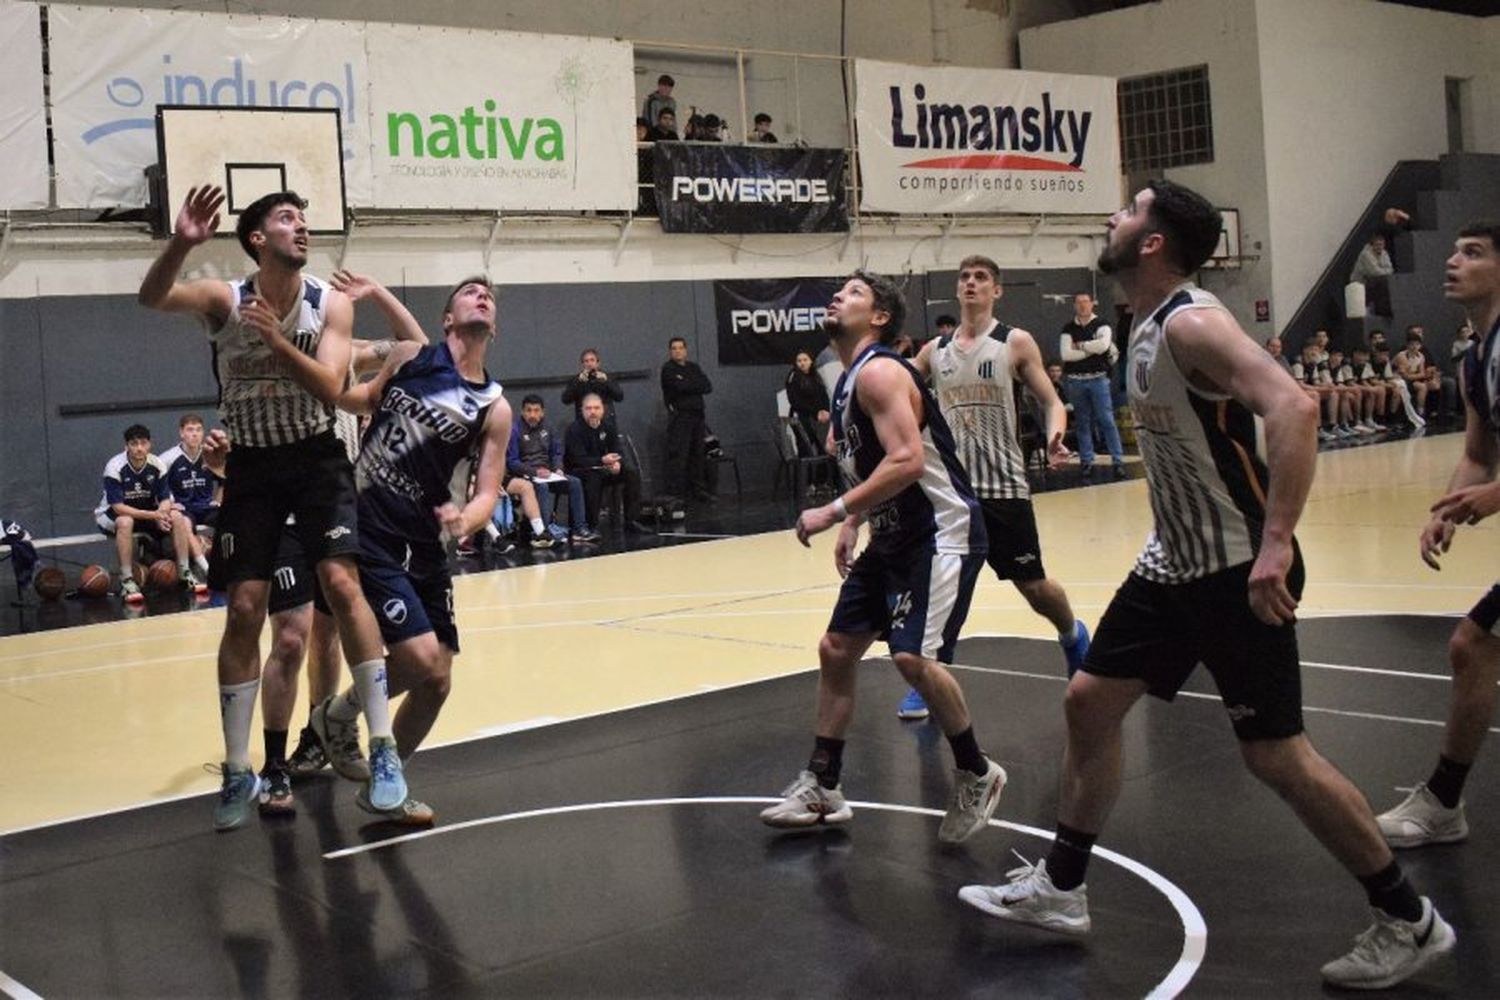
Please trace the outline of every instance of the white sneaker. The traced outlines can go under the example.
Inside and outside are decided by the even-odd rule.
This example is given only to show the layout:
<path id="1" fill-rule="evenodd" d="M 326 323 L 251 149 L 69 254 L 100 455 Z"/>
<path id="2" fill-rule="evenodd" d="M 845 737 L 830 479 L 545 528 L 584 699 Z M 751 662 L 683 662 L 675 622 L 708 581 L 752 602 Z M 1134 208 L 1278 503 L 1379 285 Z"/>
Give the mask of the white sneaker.
<path id="1" fill-rule="evenodd" d="M 986 758 L 988 766 L 985 776 L 977 776 L 962 768 L 956 770 L 952 800 L 939 828 L 939 840 L 944 843 L 956 844 L 962 842 L 984 828 L 994 813 L 1007 779 L 1007 774 L 1001 766 Z"/>
<path id="2" fill-rule="evenodd" d="M 1375 428 L 1366 422 L 1362 421 L 1354 424 L 1354 430 L 1358 433 L 1364 435 L 1377 433 Z"/>
<path id="3" fill-rule="evenodd" d="M 1317 431 L 1317 435 L 1320 442 L 1327 442 L 1335 440 L 1335 436 L 1331 431 L 1324 427 L 1320 426 Z"/>
<path id="4" fill-rule="evenodd" d="M 1422 897 L 1423 915 L 1416 923 L 1409 923 L 1374 908 L 1375 923 L 1355 938 L 1355 946 L 1350 953 L 1323 966 L 1320 973 L 1327 984 L 1350 989 L 1383 989 L 1409 978 L 1453 950 L 1456 940 L 1455 932 L 1434 908 L 1428 898 Z"/>
<path id="5" fill-rule="evenodd" d="M 1057 890 L 1045 868 L 1045 859 L 1032 865 L 1017 853 L 1024 865 L 1007 873 L 1008 883 L 996 886 L 970 885 L 960 889 L 958 898 L 974 907 L 999 918 L 1072 935 L 1083 935 L 1089 932 L 1091 924 L 1087 906 L 1086 886 L 1082 885 L 1067 891 Z"/>
<path id="6" fill-rule="evenodd" d="M 1375 432 L 1383 432 L 1387 430 L 1387 426 L 1377 421 L 1372 418 L 1366 422 Z"/>
<path id="7" fill-rule="evenodd" d="M 767 808 L 760 813 L 760 820 L 770 826 L 780 828 L 802 828 L 814 826 L 843 824 L 851 820 L 853 814 L 842 793 L 841 785 L 829 790 L 821 786 L 813 772 L 805 770 L 782 792 L 783 801 Z"/>
<path id="8" fill-rule="evenodd" d="M 1382 835 L 1391 847 L 1408 848 L 1434 844 L 1458 842 L 1467 838 L 1468 831 L 1463 802 L 1451 809 L 1443 806 L 1423 783 L 1417 786 L 1401 804 L 1376 817 Z"/>

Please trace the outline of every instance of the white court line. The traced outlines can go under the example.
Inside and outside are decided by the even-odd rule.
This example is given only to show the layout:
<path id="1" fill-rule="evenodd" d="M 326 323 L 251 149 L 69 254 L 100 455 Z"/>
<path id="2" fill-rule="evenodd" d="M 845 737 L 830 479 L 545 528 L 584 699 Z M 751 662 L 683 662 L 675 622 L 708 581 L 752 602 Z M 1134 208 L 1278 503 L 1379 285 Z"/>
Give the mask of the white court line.
<path id="1" fill-rule="evenodd" d="M 1207 928 L 1201 913 L 1186 893 L 1165 877 L 1140 862 L 1108 849 L 1095 845 L 1093 854 L 1134 874 L 1163 895 L 1178 915 L 1183 928 L 1184 941 L 1181 953 L 1169 972 L 1147 995 L 1148 1000 L 1175 997 L 1185 989 L 1201 966 L 1206 950 Z M 325 853 L 322 858 L 330 861 L 389 848 L 402 843 L 445 835 L 472 828 L 521 820 L 593 811 L 681 805 L 771 805 L 780 802 L 779 798 L 736 796 L 711 796 L 695 798 L 665 798 L 586 803 L 536 809 L 475 819 Z M 850 800 L 849 806 L 872 810 L 938 817 L 945 815 L 942 810 L 898 804 Z M 1050 841 L 1054 838 L 1051 831 L 992 818 L 987 824 Z"/>
<path id="2" fill-rule="evenodd" d="M 15 1000 L 43 1000 L 40 996 L 25 986 L 3 972 L 0 972 L 0 992 Z"/>

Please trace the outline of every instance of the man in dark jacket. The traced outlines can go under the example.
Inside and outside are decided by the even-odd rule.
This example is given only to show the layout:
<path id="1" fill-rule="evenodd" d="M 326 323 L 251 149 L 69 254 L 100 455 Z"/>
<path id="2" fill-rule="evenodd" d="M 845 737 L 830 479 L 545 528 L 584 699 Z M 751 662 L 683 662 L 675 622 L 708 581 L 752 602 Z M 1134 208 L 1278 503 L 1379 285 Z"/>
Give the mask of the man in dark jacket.
<path id="1" fill-rule="evenodd" d="M 576 417 L 581 417 L 583 400 L 590 394 L 598 395 L 604 408 L 604 423 L 611 429 L 617 428 L 613 404 L 624 400 L 623 388 L 601 368 L 597 349 L 587 347 L 580 355 L 581 370 L 575 379 L 564 388 L 561 401 L 574 407 Z"/>
<path id="2" fill-rule="evenodd" d="M 706 487 L 704 442 L 706 431 L 704 396 L 712 391 L 712 383 L 699 366 L 687 359 L 688 348 L 685 339 L 675 336 L 669 343 L 669 359 L 661 368 L 661 385 L 665 404 L 670 415 L 667 430 L 667 492 L 676 497 L 696 496 L 702 499 L 712 499 L 713 495 Z"/>
<path id="3" fill-rule="evenodd" d="M 624 492 L 624 528 L 631 533 L 644 529 L 633 519 L 639 507 L 641 481 L 637 471 L 624 463 L 618 432 L 605 421 L 603 400 L 596 392 L 588 391 L 578 403 L 580 414 L 565 434 L 564 460 L 566 471 L 582 483 L 589 530 L 598 532 L 603 491 L 607 486 L 618 483 Z"/>

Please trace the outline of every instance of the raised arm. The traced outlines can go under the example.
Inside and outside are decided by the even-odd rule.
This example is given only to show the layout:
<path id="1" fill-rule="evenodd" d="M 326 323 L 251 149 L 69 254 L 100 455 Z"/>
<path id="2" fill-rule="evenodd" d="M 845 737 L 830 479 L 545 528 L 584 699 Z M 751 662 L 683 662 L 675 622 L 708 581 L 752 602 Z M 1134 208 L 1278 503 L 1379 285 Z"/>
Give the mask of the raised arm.
<path id="1" fill-rule="evenodd" d="M 138 302 L 144 306 L 166 312 L 199 314 L 218 326 L 226 321 L 232 307 L 231 293 L 227 284 L 218 281 L 200 280 L 181 282 L 177 280 L 191 249 L 209 239 L 216 233 L 221 221 L 220 213 L 225 197 L 221 189 L 211 186 L 191 189 L 176 221 L 174 234 L 148 271 L 138 291 Z"/>
<path id="2" fill-rule="evenodd" d="M 376 410 L 390 380 L 398 370 L 420 351 L 421 346 L 412 340 L 392 345 L 379 371 L 373 379 L 352 386 L 341 394 L 337 402 L 340 408 L 356 414 L 369 414 Z"/>
<path id="3" fill-rule="evenodd" d="M 385 317 L 393 339 L 397 342 L 414 342 L 422 346 L 429 344 L 429 339 L 414 316 L 392 292 L 373 278 L 347 270 L 338 270 L 331 276 L 330 283 L 335 289 L 343 293 L 354 303 L 368 299 L 374 302 Z M 389 351 L 389 347 L 380 347 L 390 341 L 356 341 L 353 348 L 355 373 L 361 375 L 379 369 Z"/>

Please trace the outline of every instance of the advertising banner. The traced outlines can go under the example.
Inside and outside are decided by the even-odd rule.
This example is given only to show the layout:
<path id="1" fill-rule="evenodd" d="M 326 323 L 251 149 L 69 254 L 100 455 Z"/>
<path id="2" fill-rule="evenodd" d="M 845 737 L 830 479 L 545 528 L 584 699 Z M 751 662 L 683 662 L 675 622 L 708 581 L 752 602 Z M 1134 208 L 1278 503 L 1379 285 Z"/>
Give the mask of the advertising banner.
<path id="1" fill-rule="evenodd" d="M 791 365 L 798 351 L 807 350 L 815 357 L 830 343 L 822 325 L 827 305 L 843 285 L 843 278 L 792 278 L 758 280 L 716 281 L 714 287 L 720 365 Z"/>
<path id="2" fill-rule="evenodd" d="M 382 207 L 449 209 L 626 210 L 636 206 L 633 49 L 629 44 L 606 39 L 394 25 L 366 25 L 371 81 L 369 100 L 375 202 Z"/>
<path id="3" fill-rule="evenodd" d="M 341 111 L 347 196 L 352 205 L 371 205 L 366 59 L 361 24 L 318 20 L 48 5 L 57 199 L 60 207 L 142 206 L 148 201 L 144 168 L 157 161 L 154 114 L 158 104 L 337 108 Z"/>
<path id="4" fill-rule="evenodd" d="M 654 152 L 654 180 L 661 227 L 665 232 L 717 233 L 726 234 L 844 232 L 848 230 L 844 177 L 845 157 L 844 150 L 785 147 L 666 142 L 656 144 Z"/>
<path id="5" fill-rule="evenodd" d="M 903 213 L 1111 213 L 1119 207 L 1122 190 L 1114 78 L 954 67 L 924 67 L 857 59 L 855 66 L 857 90 L 856 110 L 862 209 Z"/>
<path id="6" fill-rule="evenodd" d="M 0 0 L 0 50 L 6 54 L 0 61 L 0 209 L 30 209 L 46 207 L 48 202 L 47 146 L 43 97 L 42 52 L 39 8 L 33 4 L 14 3 Z"/>

